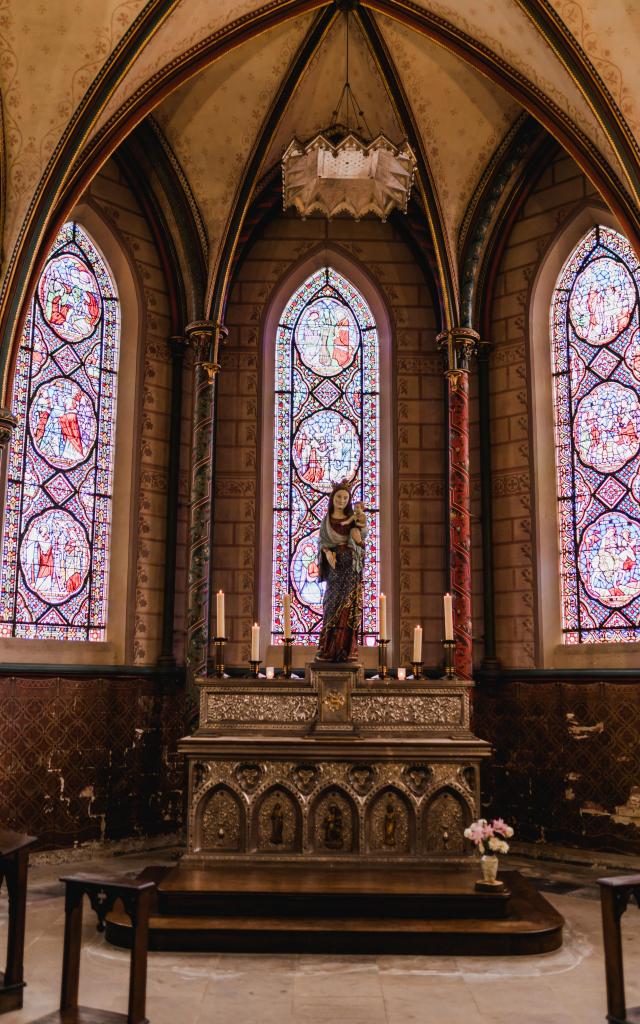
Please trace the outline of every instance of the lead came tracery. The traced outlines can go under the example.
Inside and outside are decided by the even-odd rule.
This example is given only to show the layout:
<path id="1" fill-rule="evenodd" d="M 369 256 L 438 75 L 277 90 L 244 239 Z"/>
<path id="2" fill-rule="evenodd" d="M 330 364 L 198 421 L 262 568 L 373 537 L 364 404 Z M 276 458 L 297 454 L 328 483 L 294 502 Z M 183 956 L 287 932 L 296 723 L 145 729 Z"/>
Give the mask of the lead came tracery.
<path id="1" fill-rule="evenodd" d="M 114 284 L 101 256 L 84 230 L 76 223 L 68 223 L 60 231 L 43 271 L 25 323 L 16 367 L 12 410 L 18 421 L 9 452 L 0 595 L 0 635 L 26 638 L 97 641 L 105 639 L 106 625 L 117 375 L 119 344 L 119 307 Z"/>
<path id="2" fill-rule="evenodd" d="M 321 624 L 323 591 L 317 561 L 317 541 L 320 522 L 326 513 L 328 497 L 334 483 L 347 480 L 352 487 L 353 499 L 364 501 L 369 522 L 363 600 L 361 643 L 372 644 L 377 634 L 379 578 L 379 414 L 378 337 L 375 323 L 367 304 L 348 280 L 331 268 L 322 268 L 304 282 L 287 304 L 277 330 L 275 372 L 274 514 L 272 628 L 273 643 L 283 636 L 283 597 L 290 590 L 293 642 L 312 643 L 317 640 Z"/>
<path id="3" fill-rule="evenodd" d="M 638 296 L 640 268 L 630 244 L 616 232 L 600 225 L 589 232 L 564 266 L 555 291 L 551 317 L 554 387 L 557 479 L 559 496 L 563 626 L 565 643 L 590 643 L 640 640 L 640 339 Z"/>

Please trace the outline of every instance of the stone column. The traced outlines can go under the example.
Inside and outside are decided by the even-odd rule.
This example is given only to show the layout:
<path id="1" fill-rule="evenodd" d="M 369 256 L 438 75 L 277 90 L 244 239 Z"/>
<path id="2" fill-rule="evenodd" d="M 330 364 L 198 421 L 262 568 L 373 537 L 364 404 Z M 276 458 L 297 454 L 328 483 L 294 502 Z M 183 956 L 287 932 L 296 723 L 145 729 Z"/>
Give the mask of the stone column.
<path id="1" fill-rule="evenodd" d="M 472 599 L 469 465 L 469 400 L 468 367 L 470 356 L 476 351 L 479 335 L 470 328 L 451 328 L 437 336 L 438 346 L 444 351 L 446 364 L 445 375 L 449 383 L 448 449 L 449 453 L 449 545 L 450 587 L 453 598 L 454 618 L 454 632 L 456 641 L 455 670 L 461 678 L 471 678 L 473 669 L 472 630 Z"/>
<path id="2" fill-rule="evenodd" d="M 214 448 L 215 388 L 216 377 L 220 368 L 217 360 L 220 341 L 228 335 L 225 327 L 212 321 L 197 321 L 187 326 L 184 332 L 195 349 L 191 470 L 189 547 L 188 555 L 187 630 L 186 659 L 188 684 L 193 697 L 192 683 L 195 676 L 206 672 L 209 638 L 210 598 L 210 562 L 213 496 L 212 491 Z"/>
<path id="3" fill-rule="evenodd" d="M 17 420 L 9 408 L 4 407 L 0 407 L 0 451 L 2 451 L 10 442 Z"/>

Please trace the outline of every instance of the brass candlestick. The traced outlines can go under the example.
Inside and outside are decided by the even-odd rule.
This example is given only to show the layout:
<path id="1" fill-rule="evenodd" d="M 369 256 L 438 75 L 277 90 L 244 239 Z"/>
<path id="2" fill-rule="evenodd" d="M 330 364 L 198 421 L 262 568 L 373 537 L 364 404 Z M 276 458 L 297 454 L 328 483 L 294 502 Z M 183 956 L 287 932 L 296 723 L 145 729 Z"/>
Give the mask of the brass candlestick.
<path id="1" fill-rule="evenodd" d="M 255 678 L 257 678 L 259 673 L 259 668 L 261 663 L 259 659 L 255 660 L 251 659 L 249 662 L 251 669 L 251 675 Z"/>
<path id="2" fill-rule="evenodd" d="M 389 643 L 389 639 L 383 639 L 379 637 L 378 642 L 379 668 L 379 677 L 382 679 L 386 679 L 388 674 L 387 665 L 387 648 Z"/>
<path id="3" fill-rule="evenodd" d="M 443 640 L 445 673 L 442 678 L 444 678 L 452 680 L 458 678 L 455 671 L 455 660 L 456 640 Z"/>
<path id="4" fill-rule="evenodd" d="M 411 661 L 412 669 L 413 679 L 421 679 L 422 675 L 423 661 Z"/>
<path id="5" fill-rule="evenodd" d="M 224 650 L 226 639 L 225 637 L 215 637 L 213 642 L 215 647 L 215 675 L 219 678 L 224 677 Z"/>
<path id="6" fill-rule="evenodd" d="M 283 643 L 284 650 L 283 651 L 283 678 L 290 678 L 292 673 L 292 652 L 293 640 L 289 637 L 285 637 Z"/>

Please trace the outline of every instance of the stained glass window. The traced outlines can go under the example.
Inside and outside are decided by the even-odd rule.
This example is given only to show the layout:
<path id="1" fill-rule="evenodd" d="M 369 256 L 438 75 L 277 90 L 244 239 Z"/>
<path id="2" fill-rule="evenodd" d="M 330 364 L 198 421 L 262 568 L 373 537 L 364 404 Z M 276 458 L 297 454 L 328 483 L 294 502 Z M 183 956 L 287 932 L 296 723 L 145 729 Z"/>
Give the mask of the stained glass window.
<path id="1" fill-rule="evenodd" d="M 119 306 L 115 287 L 104 261 L 84 230 L 76 223 L 67 223 L 60 231 L 39 280 L 22 335 L 15 374 L 12 410 L 18 421 L 9 449 L 0 588 L 0 636 L 85 641 L 104 641 L 106 625 L 117 375 L 120 327 Z"/>
<path id="2" fill-rule="evenodd" d="M 565 643 L 640 641 L 640 327 L 638 303 L 639 263 L 629 243 L 616 231 L 600 226 L 591 230 L 575 249 L 559 276 L 552 304 L 551 327 L 554 379 L 556 459 L 559 506 L 563 629 Z"/>
<path id="3" fill-rule="evenodd" d="M 368 520 L 363 591 L 363 613 L 360 642 L 372 646 L 377 634 L 379 579 L 379 404 L 378 335 L 372 314 L 363 298 L 349 281 L 328 266 L 311 275 L 288 301 L 277 330 L 275 368 L 274 512 L 272 618 L 272 640 L 277 643 L 283 638 L 283 595 L 291 593 L 292 637 L 297 644 L 316 643 L 321 626 L 324 583 L 320 583 L 317 556 L 318 529 L 328 507 L 328 496 L 334 484 L 346 479 L 351 484 L 353 499 L 364 503 Z"/>

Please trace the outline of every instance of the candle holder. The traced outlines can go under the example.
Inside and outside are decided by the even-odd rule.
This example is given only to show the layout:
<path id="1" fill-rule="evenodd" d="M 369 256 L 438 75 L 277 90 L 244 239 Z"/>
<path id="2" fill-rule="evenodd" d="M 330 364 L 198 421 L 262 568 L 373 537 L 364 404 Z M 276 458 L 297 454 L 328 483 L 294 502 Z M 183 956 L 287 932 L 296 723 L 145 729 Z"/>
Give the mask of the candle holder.
<path id="1" fill-rule="evenodd" d="M 257 678 L 259 673 L 259 668 L 261 663 L 259 659 L 255 660 L 251 659 L 249 662 L 251 669 L 251 675 L 255 678 Z"/>
<path id="2" fill-rule="evenodd" d="M 379 677 L 382 679 L 386 679 L 388 674 L 387 661 L 387 648 L 389 643 L 389 639 L 384 639 L 378 638 L 378 657 Z"/>
<path id="3" fill-rule="evenodd" d="M 290 678 L 292 673 L 292 652 L 293 642 L 292 638 L 285 637 L 283 641 L 283 678 Z"/>
<path id="4" fill-rule="evenodd" d="M 443 640 L 444 656 L 444 666 L 445 670 L 443 678 L 451 680 L 458 678 L 455 669 L 455 660 L 456 640 Z"/>
<path id="5" fill-rule="evenodd" d="M 224 649 L 226 641 L 225 637 L 214 637 L 215 657 L 215 675 L 219 678 L 224 678 L 224 671 L 225 667 L 224 662 Z"/>
<path id="6" fill-rule="evenodd" d="M 411 661 L 412 669 L 413 679 L 422 679 L 422 670 L 424 662 L 422 661 Z"/>

